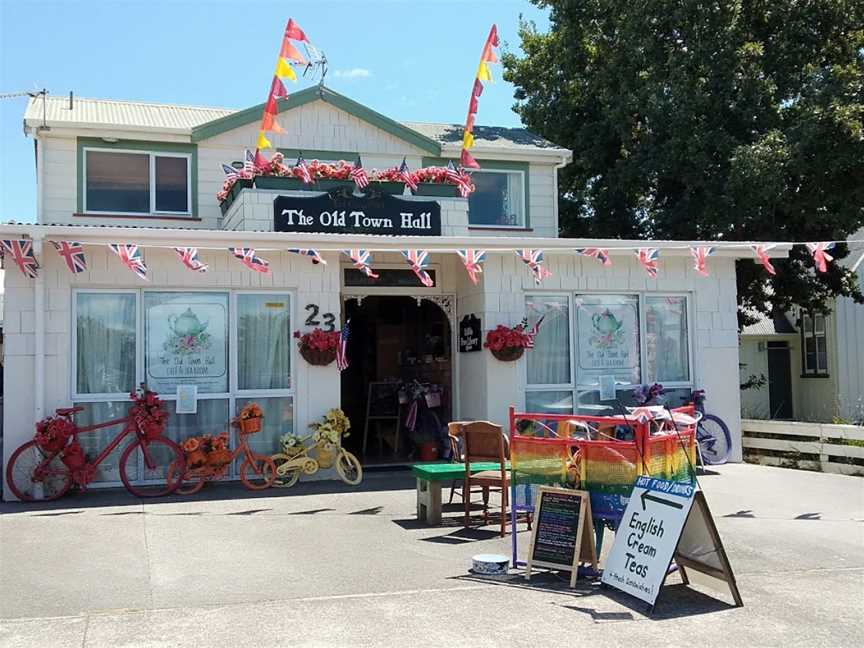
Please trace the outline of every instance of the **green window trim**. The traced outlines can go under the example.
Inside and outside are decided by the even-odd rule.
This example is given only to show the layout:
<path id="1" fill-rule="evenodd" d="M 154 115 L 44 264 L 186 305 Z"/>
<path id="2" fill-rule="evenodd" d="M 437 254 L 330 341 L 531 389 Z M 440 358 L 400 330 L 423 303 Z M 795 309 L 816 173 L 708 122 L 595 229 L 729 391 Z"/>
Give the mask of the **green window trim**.
<path id="1" fill-rule="evenodd" d="M 530 205 L 530 164 L 526 162 L 477 159 L 481 167 L 478 171 L 488 170 L 523 171 L 525 200 L 525 221 L 523 227 L 500 227 L 485 225 L 472 225 L 469 220 L 469 226 L 473 228 L 514 230 L 519 231 L 520 229 L 531 230 Z M 455 158 L 429 157 L 422 157 L 422 166 L 446 166 L 450 161 L 457 167 L 460 161 Z"/>
<path id="2" fill-rule="evenodd" d="M 115 142 L 107 142 L 100 138 L 77 137 L 76 202 L 77 213 L 83 213 L 84 201 L 84 148 L 96 148 L 108 150 L 112 149 L 138 151 L 145 153 L 180 153 L 189 154 L 191 158 L 190 165 L 191 208 L 188 216 L 182 215 L 178 218 L 198 219 L 198 149 L 197 144 L 135 140 L 119 140 Z M 157 219 L 161 217 L 177 219 L 179 215 L 173 214 L 162 215 L 142 213 L 141 218 Z M 94 212 L 93 216 L 101 215 Z"/>

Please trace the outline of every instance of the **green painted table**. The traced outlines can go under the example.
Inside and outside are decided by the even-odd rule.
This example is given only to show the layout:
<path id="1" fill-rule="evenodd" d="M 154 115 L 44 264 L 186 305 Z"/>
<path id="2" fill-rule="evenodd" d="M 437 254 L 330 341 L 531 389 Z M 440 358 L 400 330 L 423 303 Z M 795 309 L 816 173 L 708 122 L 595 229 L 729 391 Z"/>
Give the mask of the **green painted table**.
<path id="1" fill-rule="evenodd" d="M 417 483 L 417 520 L 424 520 L 431 525 L 437 525 L 441 524 L 442 508 L 441 482 L 464 479 L 465 469 L 464 463 L 432 463 L 414 464 L 411 468 Z M 500 469 L 500 464 L 496 462 L 477 462 L 470 464 L 469 470 L 473 473 Z"/>

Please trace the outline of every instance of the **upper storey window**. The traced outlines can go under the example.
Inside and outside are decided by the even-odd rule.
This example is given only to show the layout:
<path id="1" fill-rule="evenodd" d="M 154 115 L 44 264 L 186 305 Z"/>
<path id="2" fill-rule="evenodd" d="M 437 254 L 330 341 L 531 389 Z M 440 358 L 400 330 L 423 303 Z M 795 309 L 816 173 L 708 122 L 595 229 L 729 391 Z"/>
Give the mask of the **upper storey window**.
<path id="1" fill-rule="evenodd" d="M 469 225 L 474 226 L 501 228 L 526 228 L 526 173 L 522 171 L 485 169 L 472 172 L 472 179 L 476 190 L 469 196 Z"/>
<path id="2" fill-rule="evenodd" d="M 189 215 L 191 211 L 191 156 L 183 153 L 153 153 L 137 151 L 86 149 L 84 151 L 84 213 Z"/>

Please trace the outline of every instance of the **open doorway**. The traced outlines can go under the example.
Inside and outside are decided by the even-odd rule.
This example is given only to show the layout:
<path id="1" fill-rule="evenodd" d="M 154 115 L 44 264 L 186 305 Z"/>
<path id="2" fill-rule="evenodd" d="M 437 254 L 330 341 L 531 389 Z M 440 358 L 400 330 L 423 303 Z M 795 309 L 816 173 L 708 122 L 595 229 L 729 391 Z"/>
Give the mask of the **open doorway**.
<path id="1" fill-rule="evenodd" d="M 450 448 L 446 443 L 446 425 L 452 418 L 452 342 L 450 324 L 445 313 L 435 303 L 406 296 L 365 296 L 360 303 L 352 298 L 345 302 L 345 317 L 352 321 L 348 352 L 349 366 L 341 375 L 341 406 L 352 422 L 352 432 L 344 444 L 366 465 L 394 464 L 432 460 L 445 456 Z"/>

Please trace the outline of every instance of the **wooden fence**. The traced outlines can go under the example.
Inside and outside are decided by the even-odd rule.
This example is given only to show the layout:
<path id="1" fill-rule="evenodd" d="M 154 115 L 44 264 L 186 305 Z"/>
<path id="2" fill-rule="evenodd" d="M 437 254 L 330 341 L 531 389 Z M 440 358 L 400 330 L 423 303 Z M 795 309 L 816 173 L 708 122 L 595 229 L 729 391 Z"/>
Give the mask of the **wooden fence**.
<path id="1" fill-rule="evenodd" d="M 766 420 L 744 419 L 742 423 L 744 456 L 746 461 L 768 465 L 798 468 L 850 475 L 864 476 L 864 427 L 860 426 Z"/>

